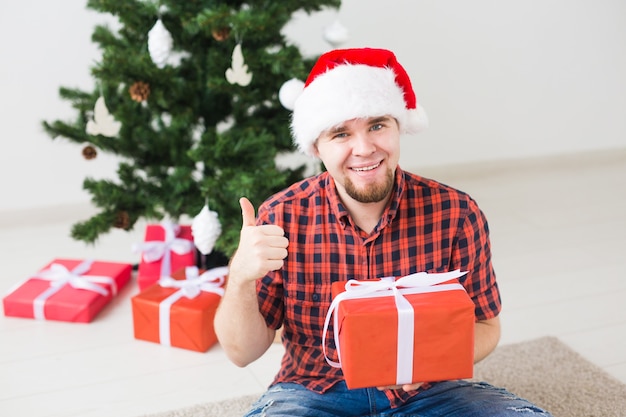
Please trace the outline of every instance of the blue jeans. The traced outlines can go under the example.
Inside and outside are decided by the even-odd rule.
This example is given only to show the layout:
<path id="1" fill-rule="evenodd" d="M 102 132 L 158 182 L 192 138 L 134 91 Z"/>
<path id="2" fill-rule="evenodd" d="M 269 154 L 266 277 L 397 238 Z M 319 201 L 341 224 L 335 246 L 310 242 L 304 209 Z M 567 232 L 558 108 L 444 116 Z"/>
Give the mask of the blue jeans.
<path id="1" fill-rule="evenodd" d="M 253 404 L 245 417 L 307 417 L 392 417 L 432 417 L 436 416 L 461 417 L 551 416 L 551 414 L 529 402 L 512 394 L 504 389 L 495 387 L 483 382 L 472 382 L 460 380 L 435 383 L 431 388 L 424 391 L 399 408 L 392 409 L 386 395 L 375 388 L 348 390 L 344 382 L 336 385 L 323 395 L 309 390 L 298 384 L 292 383 L 281 383 L 273 386 Z"/>

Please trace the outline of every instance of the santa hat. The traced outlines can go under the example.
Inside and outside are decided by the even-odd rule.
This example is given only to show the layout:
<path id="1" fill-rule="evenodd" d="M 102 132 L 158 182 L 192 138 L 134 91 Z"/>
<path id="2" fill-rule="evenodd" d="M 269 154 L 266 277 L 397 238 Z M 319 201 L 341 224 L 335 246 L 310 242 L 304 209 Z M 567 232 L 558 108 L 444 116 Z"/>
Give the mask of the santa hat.
<path id="1" fill-rule="evenodd" d="M 322 55 L 312 69 L 292 107 L 291 130 L 295 145 L 305 154 L 312 154 L 313 144 L 322 132 L 347 120 L 388 115 L 397 119 L 401 133 L 416 133 L 427 127 L 428 121 L 423 108 L 418 105 L 409 76 L 391 51 L 381 49 L 362 48 L 334 50 Z"/>

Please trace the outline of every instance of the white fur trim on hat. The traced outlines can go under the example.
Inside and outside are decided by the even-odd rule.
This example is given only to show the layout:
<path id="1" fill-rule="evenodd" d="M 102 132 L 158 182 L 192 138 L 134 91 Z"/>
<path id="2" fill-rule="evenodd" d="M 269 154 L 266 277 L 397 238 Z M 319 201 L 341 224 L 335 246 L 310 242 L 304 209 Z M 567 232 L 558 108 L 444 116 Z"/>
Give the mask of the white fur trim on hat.
<path id="1" fill-rule="evenodd" d="M 416 133 L 426 127 L 428 123 L 424 110 L 418 105 L 416 109 L 407 109 L 402 88 L 396 83 L 393 69 L 385 67 L 378 67 L 360 64 L 342 64 L 316 77 L 302 92 L 295 102 L 292 116 L 291 129 L 295 144 L 303 152 L 309 155 L 313 154 L 313 145 L 322 132 L 345 121 L 354 119 L 389 115 L 397 119 L 401 133 Z"/>

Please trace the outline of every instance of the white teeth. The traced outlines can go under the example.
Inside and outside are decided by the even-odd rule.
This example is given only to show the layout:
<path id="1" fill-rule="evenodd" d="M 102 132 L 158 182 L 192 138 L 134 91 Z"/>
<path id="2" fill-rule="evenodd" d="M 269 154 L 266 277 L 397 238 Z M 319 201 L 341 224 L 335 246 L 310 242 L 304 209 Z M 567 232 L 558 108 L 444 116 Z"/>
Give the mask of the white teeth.
<path id="1" fill-rule="evenodd" d="M 381 164 L 379 163 L 374 165 L 366 167 L 354 168 L 352 169 L 358 172 L 360 172 L 372 170 L 376 168 Z"/>

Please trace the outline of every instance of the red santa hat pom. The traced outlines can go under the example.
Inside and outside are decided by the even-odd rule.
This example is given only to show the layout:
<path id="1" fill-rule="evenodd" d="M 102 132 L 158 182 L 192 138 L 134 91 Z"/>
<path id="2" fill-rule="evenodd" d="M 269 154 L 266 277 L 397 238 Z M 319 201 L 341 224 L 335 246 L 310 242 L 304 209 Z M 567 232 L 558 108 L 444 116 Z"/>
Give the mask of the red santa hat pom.
<path id="1" fill-rule="evenodd" d="M 334 50 L 322 55 L 314 66 L 293 106 L 291 129 L 294 142 L 301 151 L 309 155 L 313 153 L 313 145 L 321 132 L 342 122 L 352 119 L 390 115 L 398 120 L 401 133 L 411 134 L 419 132 L 428 126 L 428 119 L 422 107 L 418 105 L 409 77 L 392 52 L 384 49 L 360 48 Z"/>
<path id="2" fill-rule="evenodd" d="M 304 89 L 304 82 L 298 79 L 294 78 L 287 81 L 283 84 L 279 90 L 278 97 L 281 104 L 287 109 L 293 111 L 295 102 Z"/>

